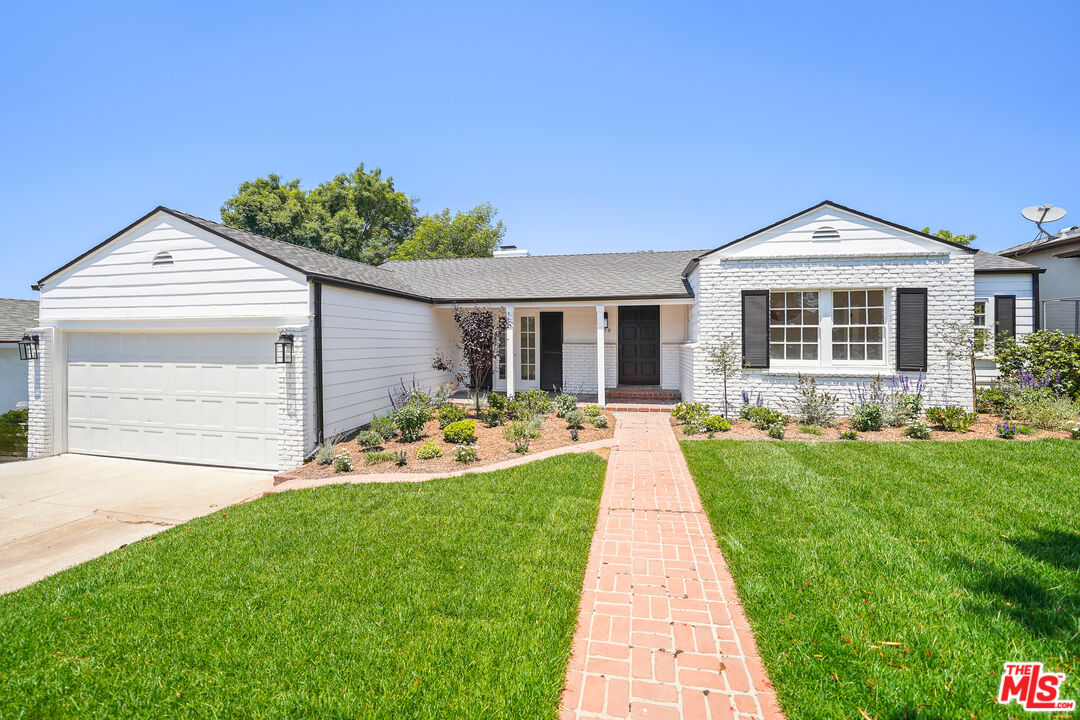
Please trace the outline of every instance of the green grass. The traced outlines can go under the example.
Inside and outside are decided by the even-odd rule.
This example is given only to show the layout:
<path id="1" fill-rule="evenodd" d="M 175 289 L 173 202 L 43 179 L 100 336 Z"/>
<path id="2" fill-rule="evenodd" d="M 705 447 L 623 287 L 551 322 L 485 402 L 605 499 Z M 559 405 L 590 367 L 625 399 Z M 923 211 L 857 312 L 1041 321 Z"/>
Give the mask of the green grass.
<path id="1" fill-rule="evenodd" d="M 606 466 L 595 454 L 566 455 L 498 472 L 414 484 L 352 485 L 283 493 L 199 519 L 0 598 L 0 718 L 120 717 L 555 718 Z"/>
<path id="2" fill-rule="evenodd" d="M 1004 661 L 1039 661 L 1068 673 L 1062 697 L 1080 701 L 1080 442 L 1046 440 L 1029 442 L 825 443 L 686 442 L 682 447 L 758 639 L 761 653 L 789 719 L 860 718 L 862 709 L 872 718 L 1006 718 L 1024 715 L 1019 705 L 999 706 L 994 701 Z"/>

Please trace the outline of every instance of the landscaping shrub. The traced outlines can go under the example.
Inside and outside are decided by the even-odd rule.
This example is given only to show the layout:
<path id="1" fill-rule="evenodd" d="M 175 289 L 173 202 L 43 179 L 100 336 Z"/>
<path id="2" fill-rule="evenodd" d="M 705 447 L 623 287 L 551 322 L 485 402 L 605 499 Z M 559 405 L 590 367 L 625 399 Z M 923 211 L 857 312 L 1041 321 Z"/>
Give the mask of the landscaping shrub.
<path id="1" fill-rule="evenodd" d="M 8 411 L 0 415 L 0 455 L 25 457 L 27 453 L 28 434 L 26 427 L 28 420 L 28 409 L 22 408 Z"/>
<path id="2" fill-rule="evenodd" d="M 598 405 L 594 404 L 585 405 L 584 412 L 585 415 L 591 417 L 598 417 L 602 415 L 602 409 Z"/>
<path id="3" fill-rule="evenodd" d="M 495 427 L 501 425 L 505 422 L 505 417 L 502 410 L 496 407 L 490 406 L 481 411 L 480 417 L 487 427 Z"/>
<path id="4" fill-rule="evenodd" d="M 366 430 L 358 433 L 356 437 L 356 441 L 359 446 L 366 449 L 379 447 L 385 442 L 384 438 L 378 433 L 370 430 Z"/>
<path id="5" fill-rule="evenodd" d="M 1001 387 L 990 387 L 988 388 L 979 388 L 976 393 L 977 401 L 977 412 L 982 413 L 1000 415 L 1005 411 L 1009 404 L 1009 401 Z"/>
<path id="6" fill-rule="evenodd" d="M 846 440 L 856 440 L 858 436 L 857 431 L 853 430 L 848 430 L 839 433 L 839 438 Z"/>
<path id="7" fill-rule="evenodd" d="M 823 435 L 825 431 L 821 426 L 815 425 L 802 425 L 799 429 L 801 433 L 813 435 L 818 436 Z"/>
<path id="8" fill-rule="evenodd" d="M 403 451 L 393 453 L 395 465 L 399 466 L 405 466 L 407 463 L 407 454 Z"/>
<path id="9" fill-rule="evenodd" d="M 441 457 L 443 453 L 441 447 L 433 441 L 428 441 L 419 447 L 417 454 L 417 458 L 421 460 L 426 460 Z"/>
<path id="10" fill-rule="evenodd" d="M 513 452 L 521 454 L 526 454 L 529 450 L 529 444 L 528 440 L 519 440 L 514 443 L 513 448 Z"/>
<path id="11" fill-rule="evenodd" d="M 835 422 L 838 397 L 828 392 L 819 390 L 816 385 L 816 379 L 811 376 L 804 376 L 800 372 L 796 389 L 796 399 L 794 403 L 794 415 L 802 424 L 818 426 L 830 426 Z"/>
<path id="12" fill-rule="evenodd" d="M 493 393 L 488 396 L 488 407 L 497 409 L 502 411 L 505 413 L 507 407 L 510 401 L 505 395 L 501 395 L 496 393 Z"/>
<path id="13" fill-rule="evenodd" d="M 1057 388 L 1074 399 L 1080 398 L 1080 336 L 1063 333 L 1059 331 L 1040 330 L 1028 334 L 1018 341 L 1012 338 L 1000 338 L 995 342 L 996 361 L 1003 375 L 1013 376 L 1024 371 L 1036 377 L 1055 376 Z"/>
<path id="14" fill-rule="evenodd" d="M 753 402 L 751 400 L 750 394 L 744 389 L 741 394 L 742 398 L 742 403 L 740 407 L 740 418 L 746 420 L 750 420 L 750 415 L 754 407 L 764 407 L 764 397 L 762 393 L 758 392 Z"/>
<path id="15" fill-rule="evenodd" d="M 973 413 L 969 413 L 957 406 L 938 407 L 928 408 L 926 412 L 927 420 L 934 425 L 947 431 L 961 433 L 967 432 L 971 425 L 977 421 L 977 416 Z"/>
<path id="16" fill-rule="evenodd" d="M 848 421 L 856 431 L 874 431 L 881 430 L 884 424 L 884 409 L 881 403 L 873 401 L 867 401 L 854 407 Z"/>
<path id="17" fill-rule="evenodd" d="M 421 402 L 407 402 L 396 411 L 394 417 L 394 423 L 399 431 L 403 440 L 407 442 L 417 441 L 422 437 L 424 426 L 429 418 L 429 408 Z"/>
<path id="18" fill-rule="evenodd" d="M 903 430 L 904 435 L 916 439 L 929 439 L 931 435 L 930 427 L 925 423 L 919 420 L 911 420 Z"/>
<path id="19" fill-rule="evenodd" d="M 450 425 L 466 418 L 466 412 L 464 408 L 458 405 L 451 403 L 446 403 L 438 411 L 438 416 L 440 428 L 443 429 Z"/>
<path id="20" fill-rule="evenodd" d="M 460 445 L 473 443 L 477 440 L 475 434 L 476 428 L 476 423 L 472 420 L 459 420 L 447 426 L 443 431 L 443 437 L 446 442 Z"/>
<path id="21" fill-rule="evenodd" d="M 1071 438 L 1075 440 L 1080 440 L 1080 421 L 1069 421 L 1066 425 L 1066 430 L 1070 435 Z"/>
<path id="22" fill-rule="evenodd" d="M 567 424 L 567 427 L 575 429 L 582 428 L 585 420 L 585 417 L 583 413 L 575 409 L 575 410 L 565 414 L 564 418 Z"/>
<path id="23" fill-rule="evenodd" d="M 315 462 L 321 465 L 329 465 L 333 463 L 336 455 L 335 444 L 331 441 L 326 441 L 317 446 L 314 455 Z"/>
<path id="24" fill-rule="evenodd" d="M 522 405 L 526 413 L 530 415 L 543 414 L 547 414 L 552 412 L 553 404 L 547 392 L 539 389 L 531 389 L 516 395 L 515 400 Z"/>
<path id="25" fill-rule="evenodd" d="M 455 461 L 465 463 L 475 461 L 478 457 L 478 451 L 475 446 L 467 445 L 459 445 L 455 451 Z"/>
<path id="26" fill-rule="evenodd" d="M 786 423 L 787 418 L 782 412 L 762 406 L 753 406 L 749 413 L 748 419 L 753 422 L 755 428 L 762 430 L 768 430 L 769 427 L 775 424 L 782 424 Z"/>
<path id="27" fill-rule="evenodd" d="M 1080 416 L 1080 406 L 1063 394 L 1057 394 L 1048 387 L 1024 389 L 1009 399 L 1004 415 L 1042 429 L 1058 430 L 1063 428 L 1068 421 Z"/>
<path id="28" fill-rule="evenodd" d="M 710 434 L 718 432 L 726 432 L 731 429 L 731 425 L 726 419 L 719 415 L 704 417 L 700 423 L 701 428 L 706 432 Z"/>
<path id="29" fill-rule="evenodd" d="M 393 461 L 395 458 L 395 453 L 390 451 L 382 450 L 378 450 L 376 451 L 369 451 L 364 456 L 366 464 L 376 464 L 382 462 Z"/>
<path id="30" fill-rule="evenodd" d="M 392 417 L 386 416 L 374 417 L 370 423 L 368 429 L 379 434 L 385 440 L 390 440 L 398 434 L 398 430 Z"/>
<path id="31" fill-rule="evenodd" d="M 607 417 L 603 415 L 601 415 L 594 417 L 587 417 L 585 420 L 593 424 L 596 428 L 601 429 L 607 428 L 609 423 Z"/>
<path id="32" fill-rule="evenodd" d="M 569 431 L 572 442 L 577 442 L 579 438 L 580 431 L 577 429 L 570 429 Z"/>
<path id="33" fill-rule="evenodd" d="M 779 440 L 783 440 L 785 436 L 785 426 L 779 423 L 777 423 L 770 426 L 767 431 L 768 437 Z"/>
<path id="34" fill-rule="evenodd" d="M 672 409 L 671 413 L 674 418 L 680 422 L 687 423 L 695 421 L 708 415 L 709 409 L 708 404 L 683 401 L 675 405 Z"/>
<path id="35" fill-rule="evenodd" d="M 347 452 L 342 452 L 335 457 L 333 461 L 333 468 L 334 472 L 338 473 L 351 471 L 353 469 L 353 465 L 351 455 Z"/>
<path id="36" fill-rule="evenodd" d="M 557 396 L 554 402 L 558 417 L 564 417 L 568 413 L 577 410 L 578 397 L 565 393 Z"/>
<path id="37" fill-rule="evenodd" d="M 503 431 L 503 435 L 506 440 L 510 442 L 514 442 L 519 440 L 532 439 L 539 437 L 540 431 L 538 426 L 535 427 L 530 423 L 526 421 L 515 421 L 504 427 Z"/>
<path id="38" fill-rule="evenodd" d="M 1011 439 L 1015 437 L 1018 430 L 1016 425 L 1014 425 L 1007 420 L 1006 420 L 996 425 L 996 431 L 999 438 L 1006 439 Z"/>
<path id="39" fill-rule="evenodd" d="M 696 422 L 687 422 L 682 426 L 682 430 L 685 435 L 695 435 L 704 433 L 704 428 Z"/>

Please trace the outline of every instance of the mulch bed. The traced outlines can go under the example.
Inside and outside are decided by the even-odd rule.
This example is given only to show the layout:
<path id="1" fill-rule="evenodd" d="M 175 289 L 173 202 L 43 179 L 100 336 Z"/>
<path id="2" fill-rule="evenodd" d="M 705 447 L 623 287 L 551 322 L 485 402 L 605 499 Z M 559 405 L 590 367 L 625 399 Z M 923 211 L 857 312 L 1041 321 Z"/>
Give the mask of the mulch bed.
<path id="1" fill-rule="evenodd" d="M 475 447 L 478 451 L 478 459 L 467 464 L 455 461 L 455 444 L 445 442 L 437 418 L 425 423 L 424 436 L 419 441 L 405 443 L 396 438 L 386 442 L 382 449 L 393 452 L 405 452 L 408 458 L 406 466 L 397 466 L 392 460 L 366 465 L 364 458 L 366 452 L 351 438 L 336 445 L 336 452 L 347 451 L 352 457 L 354 469 L 346 473 L 335 473 L 330 465 L 319 465 L 313 460 L 298 468 L 285 473 L 288 477 L 307 479 L 364 474 L 409 473 L 436 473 L 475 468 L 514 458 L 526 457 L 534 453 L 575 444 L 564 420 L 552 414 L 546 415 L 540 437 L 529 440 L 530 452 L 524 455 L 513 452 L 513 444 L 503 437 L 504 425 L 490 428 L 477 418 L 474 409 L 468 408 L 467 417 L 477 422 Z M 611 413 L 604 412 L 608 422 L 608 428 L 599 429 L 588 423 L 579 431 L 577 444 L 610 438 L 614 436 L 615 418 Z M 443 456 L 424 460 L 417 459 L 417 449 L 427 441 L 432 441 L 442 449 Z"/>
<path id="2" fill-rule="evenodd" d="M 1003 440 L 997 436 L 996 426 L 1003 421 L 999 416 L 980 414 L 976 423 L 965 433 L 949 432 L 932 428 L 930 440 L 951 441 L 982 439 Z M 842 440 L 840 433 L 851 429 L 847 419 L 841 417 L 836 426 L 824 428 L 821 436 L 800 432 L 800 423 L 787 423 L 784 441 L 829 442 Z M 751 422 L 735 418 L 731 422 L 732 428 L 729 432 L 716 433 L 712 439 L 753 440 L 775 440 L 767 435 L 766 431 L 756 429 Z M 858 432 L 858 441 L 900 441 L 923 442 L 903 435 L 903 427 L 890 427 L 878 431 Z M 1070 435 L 1064 431 L 1039 430 L 1032 428 L 1031 433 L 1026 435 L 1018 433 L 1012 441 L 1022 441 L 1049 438 L 1067 439 Z M 671 421 L 680 440 L 701 440 L 710 439 L 707 434 L 685 435 L 681 429 L 682 423 L 671 417 Z"/>

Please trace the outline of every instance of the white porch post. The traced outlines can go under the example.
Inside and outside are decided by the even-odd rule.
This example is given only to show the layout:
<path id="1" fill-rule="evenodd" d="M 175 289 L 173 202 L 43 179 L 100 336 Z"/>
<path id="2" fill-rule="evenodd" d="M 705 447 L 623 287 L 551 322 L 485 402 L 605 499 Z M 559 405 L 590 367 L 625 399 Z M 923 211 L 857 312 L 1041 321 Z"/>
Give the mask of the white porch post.
<path id="1" fill-rule="evenodd" d="M 605 389 L 605 338 L 604 315 L 604 305 L 597 303 L 596 308 L 597 366 L 597 402 L 601 407 L 606 404 Z"/>
<path id="2" fill-rule="evenodd" d="M 514 308 L 510 306 L 506 306 L 505 311 L 508 321 L 505 340 L 506 372 L 506 397 L 513 398 L 515 394 L 515 389 L 514 384 L 517 373 L 517 365 L 515 361 L 514 348 L 514 327 L 513 322 L 514 312 Z"/>

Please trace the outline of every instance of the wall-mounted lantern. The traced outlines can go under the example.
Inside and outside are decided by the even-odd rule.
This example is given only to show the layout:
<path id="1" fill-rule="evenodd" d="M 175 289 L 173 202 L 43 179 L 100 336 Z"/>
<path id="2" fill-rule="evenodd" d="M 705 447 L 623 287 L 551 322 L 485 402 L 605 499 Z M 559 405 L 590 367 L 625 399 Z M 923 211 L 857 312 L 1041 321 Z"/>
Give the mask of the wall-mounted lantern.
<path id="1" fill-rule="evenodd" d="M 603 324 L 605 331 L 607 331 L 609 327 L 608 316 L 608 312 L 605 311 L 603 314 Z"/>
<path id="2" fill-rule="evenodd" d="M 39 337 L 35 335 L 24 334 L 23 338 L 17 343 L 21 360 L 37 360 L 39 357 Z"/>
<path id="3" fill-rule="evenodd" d="M 276 363 L 291 363 L 293 360 L 293 353 L 294 335 L 286 333 L 281 333 L 275 344 L 276 356 Z"/>

